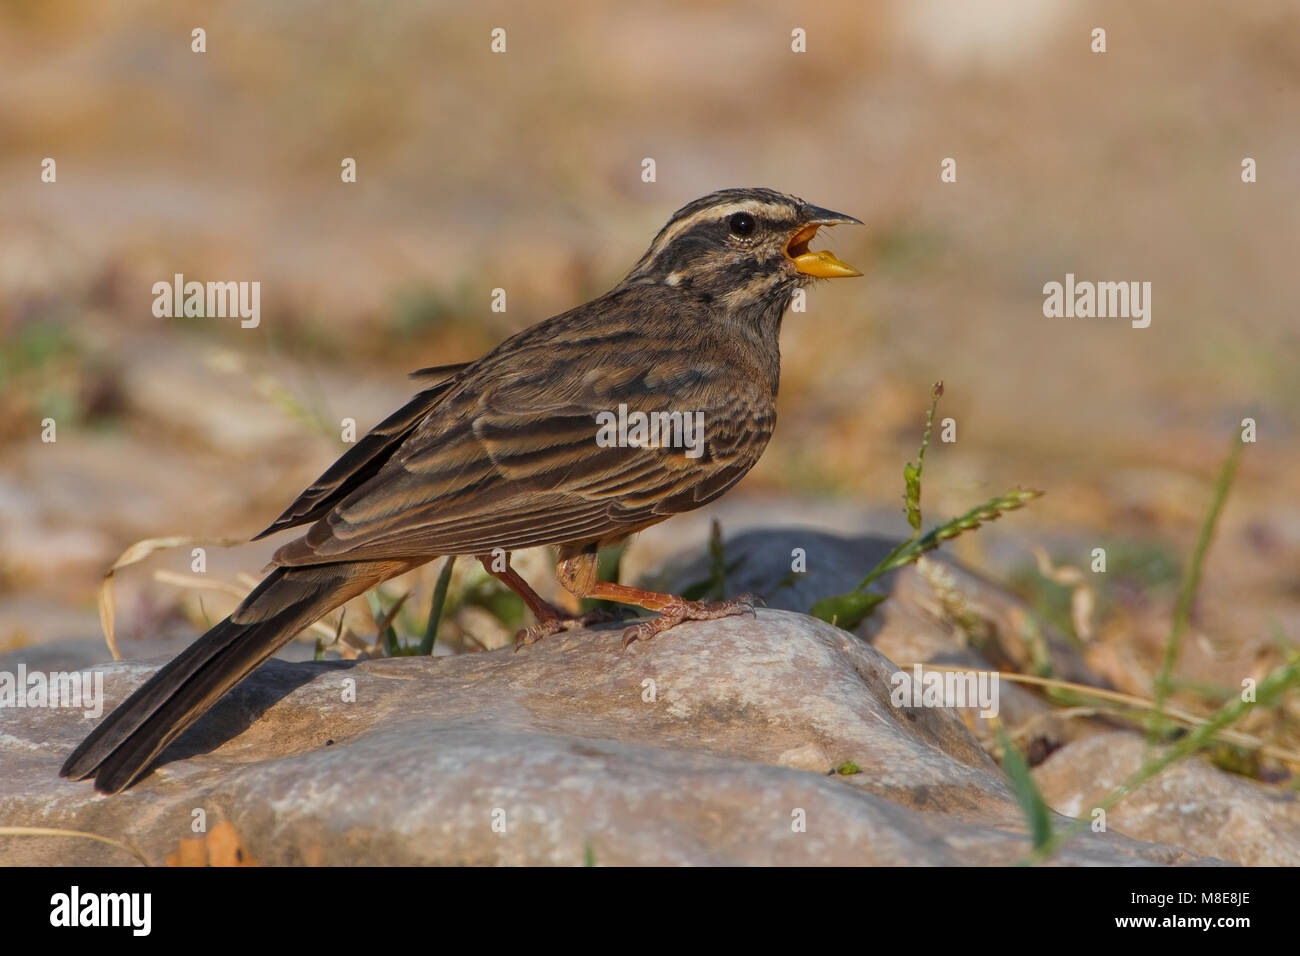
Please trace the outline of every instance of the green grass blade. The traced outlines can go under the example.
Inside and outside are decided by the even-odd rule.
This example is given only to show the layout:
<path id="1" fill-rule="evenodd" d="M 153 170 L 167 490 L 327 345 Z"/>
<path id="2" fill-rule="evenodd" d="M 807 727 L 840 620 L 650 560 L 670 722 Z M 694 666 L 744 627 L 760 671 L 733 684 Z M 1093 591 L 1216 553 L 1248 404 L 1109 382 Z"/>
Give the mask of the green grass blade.
<path id="1" fill-rule="evenodd" d="M 874 595 L 865 590 L 871 583 L 888 572 L 914 562 L 927 552 L 933 550 L 946 541 L 998 518 L 1004 513 L 1021 508 L 1030 501 L 1042 495 L 1042 491 L 1017 489 L 992 499 L 960 516 L 933 529 L 923 536 L 905 540 L 872 569 L 854 591 L 816 602 L 810 612 L 814 616 L 829 622 L 838 614 L 837 626 L 852 631 L 886 596 Z"/>
<path id="2" fill-rule="evenodd" d="M 445 560 L 435 587 L 425 631 L 419 649 L 420 655 L 428 655 L 432 654 L 436 639 L 456 556 L 450 556 Z"/>
<path id="3" fill-rule="evenodd" d="M 1166 646 L 1161 668 L 1155 680 L 1154 689 L 1156 712 L 1150 726 L 1149 740 L 1153 744 L 1167 732 L 1169 723 L 1164 716 L 1164 707 L 1172 689 L 1172 679 L 1201 580 L 1204 562 L 1223 508 L 1235 478 L 1244 444 L 1234 435 L 1232 447 L 1220 470 L 1215 483 L 1213 498 L 1202 522 L 1197 540 L 1183 576 L 1172 619 L 1169 639 Z"/>
<path id="4" fill-rule="evenodd" d="M 1300 653 L 1296 653 L 1286 662 L 1269 673 L 1257 687 L 1255 700 L 1249 701 L 1239 698 L 1224 705 L 1200 725 L 1191 730 L 1163 753 L 1148 760 L 1093 808 L 1108 812 L 1120 802 L 1169 766 L 1213 742 L 1217 734 L 1230 727 L 1255 708 L 1274 706 L 1287 691 L 1300 684 Z M 1042 848 L 1033 852 L 1024 862 L 1039 862 L 1051 857 L 1073 838 L 1091 827 L 1091 819 L 1083 818 L 1059 832 Z"/>
<path id="5" fill-rule="evenodd" d="M 1003 766 L 1025 818 L 1030 833 L 1032 848 L 1037 851 L 1047 846 L 1053 835 L 1051 819 L 1052 812 L 1042 797 L 1034 781 L 1030 770 L 1022 755 L 1012 742 L 999 721 L 997 728 L 997 735 L 1003 754 Z"/>
<path id="6" fill-rule="evenodd" d="M 916 463 L 907 462 L 904 467 L 905 499 L 908 521 L 913 530 L 913 537 L 920 532 L 922 521 L 920 505 L 921 483 L 925 452 L 928 446 L 938 402 L 944 390 L 942 381 L 935 383 L 932 389 L 932 400 L 927 414 L 926 423 Z"/>

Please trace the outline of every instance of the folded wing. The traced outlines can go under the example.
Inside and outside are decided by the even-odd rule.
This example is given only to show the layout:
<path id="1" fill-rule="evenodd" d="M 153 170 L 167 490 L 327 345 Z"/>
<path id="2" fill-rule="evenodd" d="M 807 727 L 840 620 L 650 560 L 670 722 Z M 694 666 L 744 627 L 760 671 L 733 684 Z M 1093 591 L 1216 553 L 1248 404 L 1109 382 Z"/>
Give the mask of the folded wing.
<path id="1" fill-rule="evenodd" d="M 491 376 L 505 385 L 494 388 L 467 382 L 432 409 L 369 476 L 341 497 L 331 493 L 329 507 L 303 537 L 276 552 L 277 564 L 300 565 L 342 560 L 480 553 L 553 544 L 613 540 L 710 501 L 739 481 L 758 459 L 775 424 L 771 398 L 754 383 L 737 379 L 729 366 L 667 349 L 652 356 L 630 349 L 617 361 L 572 360 L 561 369 L 531 369 L 532 374 Z M 598 412 L 616 413 L 621 403 L 630 411 L 703 414 L 703 453 L 689 459 L 683 447 L 603 447 L 597 442 Z"/>

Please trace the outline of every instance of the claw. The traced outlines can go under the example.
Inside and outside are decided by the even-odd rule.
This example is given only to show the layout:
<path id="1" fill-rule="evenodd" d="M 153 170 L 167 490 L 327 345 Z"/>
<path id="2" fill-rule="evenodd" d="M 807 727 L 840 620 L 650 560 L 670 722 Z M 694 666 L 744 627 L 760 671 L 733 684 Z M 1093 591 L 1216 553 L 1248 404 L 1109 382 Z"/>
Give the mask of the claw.
<path id="1" fill-rule="evenodd" d="M 658 618 L 631 626 L 624 631 L 623 638 L 624 650 L 636 640 L 646 641 L 686 620 L 712 620 L 742 614 L 756 615 L 754 604 L 757 598 L 747 594 L 734 599 L 711 603 L 681 600 L 662 608 Z"/>
<path id="2" fill-rule="evenodd" d="M 593 625 L 620 619 L 621 615 L 608 610 L 595 610 L 576 617 L 558 617 L 540 621 L 516 632 L 514 649 L 516 653 L 524 646 L 535 643 L 545 637 L 566 631 L 584 628 Z"/>

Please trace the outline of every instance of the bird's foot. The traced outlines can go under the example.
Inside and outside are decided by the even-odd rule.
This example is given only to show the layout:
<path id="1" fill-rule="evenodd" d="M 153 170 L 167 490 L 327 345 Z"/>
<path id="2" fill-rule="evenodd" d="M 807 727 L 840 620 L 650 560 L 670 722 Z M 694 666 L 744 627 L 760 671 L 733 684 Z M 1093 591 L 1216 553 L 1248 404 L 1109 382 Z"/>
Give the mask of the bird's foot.
<path id="1" fill-rule="evenodd" d="M 621 615 L 616 612 L 602 609 L 589 612 L 579 616 L 567 616 L 557 613 L 556 617 L 543 619 L 532 625 L 518 631 L 515 637 L 515 651 L 526 645 L 534 643 L 545 637 L 570 630 L 579 629 L 593 625 L 621 619 Z"/>
<path id="2" fill-rule="evenodd" d="M 623 635 L 623 645 L 625 649 L 634 641 L 645 641 L 687 620 L 712 620 L 742 614 L 754 614 L 754 608 L 759 599 L 749 593 L 733 599 L 711 603 L 681 599 L 660 609 L 659 617 L 627 628 Z"/>

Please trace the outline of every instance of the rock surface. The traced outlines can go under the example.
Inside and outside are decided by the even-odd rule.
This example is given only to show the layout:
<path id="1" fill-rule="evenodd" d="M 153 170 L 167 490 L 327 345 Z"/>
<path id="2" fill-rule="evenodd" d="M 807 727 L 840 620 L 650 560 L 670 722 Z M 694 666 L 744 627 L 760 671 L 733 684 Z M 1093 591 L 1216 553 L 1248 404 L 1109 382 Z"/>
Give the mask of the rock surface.
<path id="1" fill-rule="evenodd" d="M 1040 660 L 1047 660 L 1052 676 L 1084 684 L 1105 686 L 1089 669 L 1078 651 L 1051 627 L 1044 627 L 1040 647 L 1029 646 L 1024 604 L 1013 595 L 939 552 L 925 557 L 926 567 L 908 566 L 881 577 L 871 588 L 891 596 L 855 631 L 886 656 L 904 666 L 921 663 L 975 670 L 1004 670 L 1040 674 Z M 889 553 L 898 541 L 878 536 L 847 537 L 808 528 L 750 530 L 724 540 L 724 561 L 735 568 L 725 579 L 727 593 L 753 593 L 765 600 L 768 606 L 806 613 L 817 600 L 854 590 L 867 572 Z M 1086 719 L 1059 720 L 1055 709 L 1040 696 L 1008 681 L 1001 681 L 999 718 L 1032 757 L 1050 752 L 1069 741 L 1112 729 L 1106 722 Z M 659 582 L 669 589 L 684 588 L 710 577 L 710 561 L 708 557 L 684 556 L 665 565 L 682 570 Z M 976 711 L 964 710 L 960 716 L 984 740 L 992 740 L 992 728 Z M 798 548 L 806 558 L 806 572 L 791 574 L 792 553 Z"/>
<path id="2" fill-rule="evenodd" d="M 266 864 L 895 864 L 1010 864 L 1028 848 L 1021 814 L 1002 774 L 951 709 L 896 709 L 889 701 L 894 664 L 860 639 L 805 616 L 762 608 L 757 615 L 688 624 L 622 651 L 618 625 L 561 634 L 520 651 L 337 663 L 268 663 L 172 746 L 160 767 L 129 791 L 110 798 L 56 776 L 60 762 L 91 726 L 78 710 L 0 709 L 0 826 L 57 827 L 94 832 L 126 843 L 155 863 L 231 857 Z M 63 837 L 0 837 L 0 864 L 131 863 L 125 852 L 90 841 Z M 1215 862 L 1113 833 L 1083 836 L 1067 846 L 1058 860 L 1075 864 L 1155 864 Z M 148 675 L 151 665 L 123 662 L 104 666 L 108 709 Z M 862 768 L 856 775 L 830 774 L 846 760 Z M 206 851 L 192 825 L 201 814 L 208 838 Z"/>
<path id="3" fill-rule="evenodd" d="M 898 540 L 874 535 L 847 537 L 807 528 L 754 529 L 724 540 L 725 562 L 736 567 L 725 579 L 728 593 L 752 592 L 761 596 L 769 607 L 807 612 L 817 600 L 854 590 L 867 572 L 890 552 Z M 924 661 L 965 646 L 954 633 L 956 625 L 925 577 L 914 564 L 882 576 L 871 588 L 892 595 L 857 631 L 895 660 Z M 979 618 L 991 634 L 990 651 L 1028 669 L 1033 653 L 1022 645 L 1023 604 L 1012 595 L 937 551 L 924 558 L 935 572 L 944 575 L 949 590 L 960 596 L 968 612 Z M 1059 677 L 1086 682 L 1093 679 L 1079 653 L 1058 634 L 1049 628 L 1042 636 Z M 666 564 L 681 569 L 667 579 L 669 586 L 685 587 L 710 577 L 710 558 L 691 555 Z M 792 575 L 792 554 L 797 548 L 805 554 L 806 571 Z"/>
<path id="4" fill-rule="evenodd" d="M 1271 791 L 1203 762 L 1191 759 L 1177 763 L 1128 797 L 1109 814 L 1108 825 L 1112 829 L 1143 840 L 1178 843 L 1203 853 L 1245 865 L 1300 866 L 1300 802 L 1293 791 Z M 1146 758 L 1144 739 L 1137 734 L 1119 731 L 1071 743 L 1034 770 L 1035 779 L 1046 801 L 1064 815 L 1086 814 L 1094 803 L 1140 767 Z"/>

